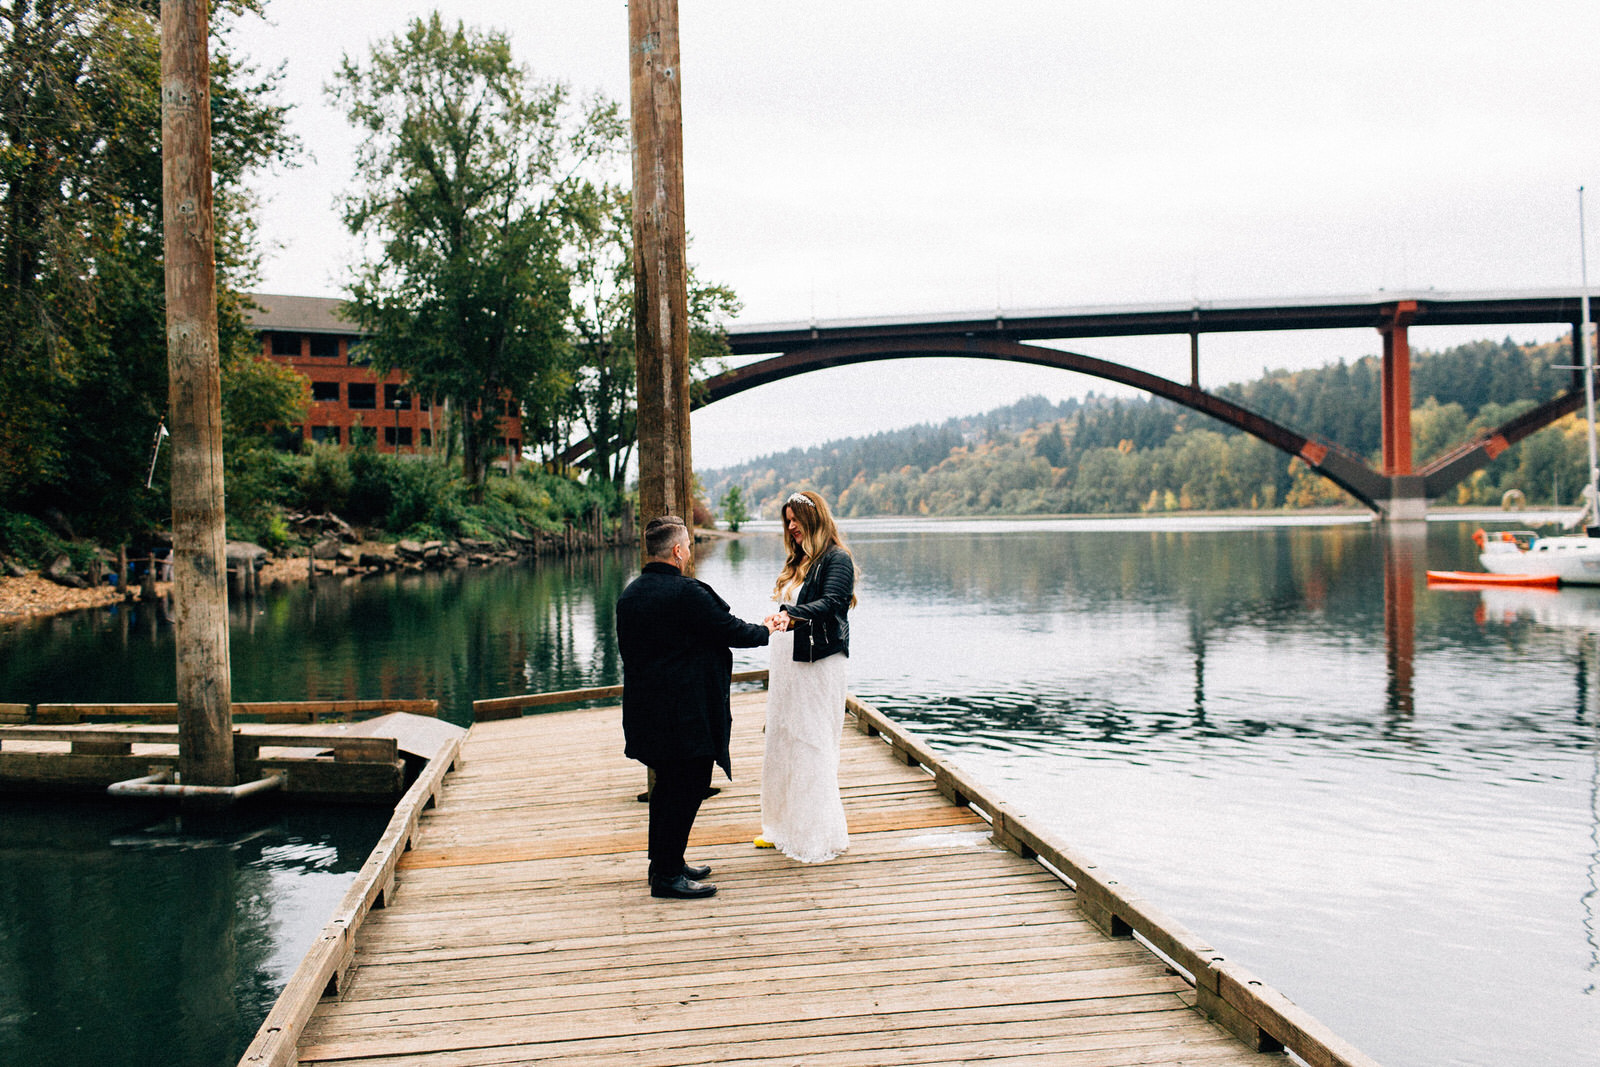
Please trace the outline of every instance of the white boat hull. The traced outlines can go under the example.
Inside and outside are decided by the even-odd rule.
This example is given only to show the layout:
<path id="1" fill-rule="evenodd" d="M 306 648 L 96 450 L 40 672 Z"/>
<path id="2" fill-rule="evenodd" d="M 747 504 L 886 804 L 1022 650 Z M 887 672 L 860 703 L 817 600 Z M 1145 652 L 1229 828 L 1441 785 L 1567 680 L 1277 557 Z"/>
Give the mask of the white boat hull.
<path id="1" fill-rule="evenodd" d="M 1479 560 L 1487 572 L 1497 574 L 1555 575 L 1562 584 L 1600 585 L 1600 538 L 1572 536 L 1565 537 L 1537 538 L 1526 550 L 1513 542 L 1488 542 Z"/>

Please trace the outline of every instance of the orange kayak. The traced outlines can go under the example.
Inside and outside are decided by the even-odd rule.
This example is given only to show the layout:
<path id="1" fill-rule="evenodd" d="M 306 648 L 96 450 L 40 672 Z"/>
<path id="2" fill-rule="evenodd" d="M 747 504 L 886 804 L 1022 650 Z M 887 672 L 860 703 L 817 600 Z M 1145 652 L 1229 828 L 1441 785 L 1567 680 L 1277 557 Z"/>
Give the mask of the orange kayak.
<path id="1" fill-rule="evenodd" d="M 1437 571 L 1430 570 L 1426 572 L 1429 584 L 1446 584 L 1542 587 L 1556 587 L 1559 583 L 1559 577 L 1553 574 L 1495 574 L 1483 572 Z"/>

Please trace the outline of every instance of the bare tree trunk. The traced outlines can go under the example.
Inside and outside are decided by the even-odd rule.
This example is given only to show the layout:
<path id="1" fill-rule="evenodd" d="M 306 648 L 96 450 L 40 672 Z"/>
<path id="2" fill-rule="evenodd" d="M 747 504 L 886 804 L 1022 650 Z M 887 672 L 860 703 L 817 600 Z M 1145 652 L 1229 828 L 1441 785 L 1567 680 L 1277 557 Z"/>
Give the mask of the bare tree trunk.
<path id="1" fill-rule="evenodd" d="M 235 785 L 231 717 L 231 671 L 228 637 L 219 355 L 215 281 L 207 0 L 161 0 L 162 149 L 170 420 L 172 437 L 173 575 L 181 774 L 186 785 Z"/>

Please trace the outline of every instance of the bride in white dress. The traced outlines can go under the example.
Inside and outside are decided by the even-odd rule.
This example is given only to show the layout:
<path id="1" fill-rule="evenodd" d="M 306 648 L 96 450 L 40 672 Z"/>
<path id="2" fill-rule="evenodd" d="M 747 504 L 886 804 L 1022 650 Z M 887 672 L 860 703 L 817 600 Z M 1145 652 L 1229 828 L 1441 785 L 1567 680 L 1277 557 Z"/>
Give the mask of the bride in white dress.
<path id="1" fill-rule="evenodd" d="M 762 783 L 762 835 L 755 840 L 756 847 L 774 847 L 793 859 L 809 863 L 831 860 L 848 848 L 847 825 L 838 786 L 838 767 L 846 694 L 849 641 L 848 609 L 855 604 L 853 560 L 822 497 L 811 490 L 793 493 L 783 507 L 786 558 L 773 592 L 781 607 L 774 613 Z"/>

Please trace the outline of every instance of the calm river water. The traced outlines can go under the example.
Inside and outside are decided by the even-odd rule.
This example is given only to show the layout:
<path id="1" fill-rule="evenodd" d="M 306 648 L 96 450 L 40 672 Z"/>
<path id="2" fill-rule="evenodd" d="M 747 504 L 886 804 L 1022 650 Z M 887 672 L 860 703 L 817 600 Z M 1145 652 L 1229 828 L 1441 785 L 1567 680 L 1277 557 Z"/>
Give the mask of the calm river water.
<path id="1" fill-rule="evenodd" d="M 1600 591 L 1429 591 L 1423 569 L 1475 569 L 1470 522 L 1436 522 L 1414 536 L 1386 535 L 1362 520 L 1233 519 L 856 522 L 845 527 L 863 573 L 853 625 L 852 690 L 916 729 L 1205 938 L 1386 1065 L 1600 1064 Z M 191 828 L 102 806 L 60 814 L 8 803 L 0 820 L 0 1062 L 144 1063 L 144 1056 L 83 1055 L 82 1017 L 110 1012 L 110 993 L 80 993 L 95 1011 L 72 1013 L 42 993 L 67 974 L 106 972 L 113 986 L 158 982 L 194 1064 L 230 1063 L 359 863 L 375 830 L 357 820 Z M 458 722 L 480 697 L 616 682 L 619 675 L 609 607 L 635 569 L 629 554 L 543 568 L 423 576 L 291 589 L 233 617 L 235 699 L 437 696 Z M 0 701 L 172 699 L 172 631 L 157 610 L 102 612 L 0 627 Z M 749 618 L 764 615 L 781 548 L 774 528 L 756 524 L 750 537 L 704 549 L 699 573 Z M 178 899 L 233 900 L 195 929 L 139 886 L 174 877 Z M 156 910 L 162 940 L 115 934 L 140 910 Z M 183 986 L 171 976 L 183 967 L 218 969 Z M 738 668 L 765 666 L 763 650 L 738 655 Z M 230 1011 L 243 1038 L 214 1033 Z"/>

